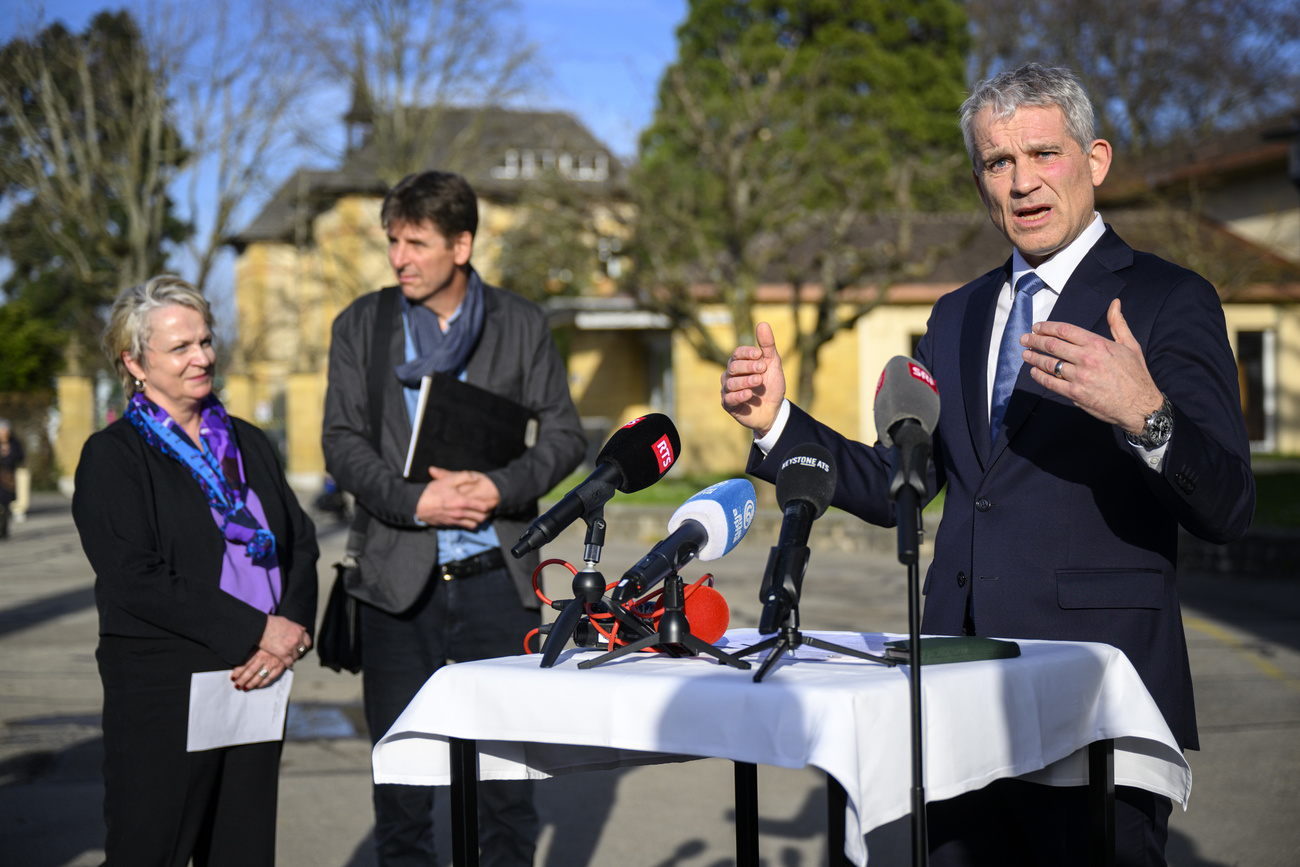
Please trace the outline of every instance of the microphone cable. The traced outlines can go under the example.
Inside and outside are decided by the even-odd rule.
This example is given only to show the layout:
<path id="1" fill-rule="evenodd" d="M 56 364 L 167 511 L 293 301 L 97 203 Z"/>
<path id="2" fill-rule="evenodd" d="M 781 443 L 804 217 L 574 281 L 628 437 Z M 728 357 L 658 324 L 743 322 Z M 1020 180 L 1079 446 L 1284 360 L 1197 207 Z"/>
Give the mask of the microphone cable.
<path id="1" fill-rule="evenodd" d="M 585 613 L 594 629 L 607 640 L 611 649 L 631 643 L 618 637 L 620 625 L 612 611 L 593 611 L 594 606 L 584 602 Z M 657 623 L 664 610 L 662 606 L 648 607 L 663 596 L 664 588 L 659 587 L 639 599 L 631 599 L 622 604 L 622 610 L 646 622 L 653 629 L 657 629 Z M 546 607 L 554 609 L 554 600 L 546 596 L 541 587 L 540 579 L 543 569 L 552 565 L 562 565 L 575 577 L 579 570 L 572 564 L 560 557 L 541 561 L 532 573 L 533 592 Z M 702 586 L 714 589 L 714 578 L 712 573 L 706 573 L 693 583 L 683 588 L 684 604 Z M 531 639 L 540 635 L 542 626 L 529 631 L 524 638 L 524 651 L 528 656 L 537 653 L 530 646 Z M 606 593 L 617 585 L 617 581 L 606 584 Z M 613 621 L 612 628 L 606 629 L 601 622 Z M 653 647 L 647 647 L 643 652 L 655 652 Z"/>

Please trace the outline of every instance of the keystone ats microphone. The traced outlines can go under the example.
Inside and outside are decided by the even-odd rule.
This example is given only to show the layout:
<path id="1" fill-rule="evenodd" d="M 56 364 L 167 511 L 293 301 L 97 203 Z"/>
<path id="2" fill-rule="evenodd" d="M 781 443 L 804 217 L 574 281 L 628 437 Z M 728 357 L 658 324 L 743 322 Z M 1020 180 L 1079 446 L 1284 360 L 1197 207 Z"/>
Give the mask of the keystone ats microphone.
<path id="1" fill-rule="evenodd" d="M 824 514 L 832 499 L 837 481 L 837 466 L 832 455 L 823 447 L 811 442 L 793 449 L 781 464 L 775 481 L 777 501 L 784 513 L 777 546 L 771 549 L 759 596 L 764 605 L 758 632 L 765 634 L 777 631 L 798 603 L 803 580 L 809 560 L 808 539 L 813 522 Z"/>
<path id="2" fill-rule="evenodd" d="M 668 524 L 670 535 L 658 544 L 639 562 L 627 571 L 611 593 L 611 601 L 621 605 L 645 592 L 696 557 L 702 561 L 716 560 L 732 550 L 748 530 L 756 511 L 756 499 L 753 485 L 746 479 L 732 479 L 704 489 L 683 503 L 673 515 Z"/>
<path id="3" fill-rule="evenodd" d="M 596 458 L 596 468 L 585 480 L 570 491 L 553 507 L 534 521 L 511 550 L 512 555 L 517 559 L 551 541 L 574 521 L 601 507 L 612 498 L 616 490 L 630 494 L 648 487 L 658 481 L 672 466 L 680 453 L 680 438 L 674 425 L 666 415 L 656 413 L 637 418 L 622 427 L 612 435 Z"/>

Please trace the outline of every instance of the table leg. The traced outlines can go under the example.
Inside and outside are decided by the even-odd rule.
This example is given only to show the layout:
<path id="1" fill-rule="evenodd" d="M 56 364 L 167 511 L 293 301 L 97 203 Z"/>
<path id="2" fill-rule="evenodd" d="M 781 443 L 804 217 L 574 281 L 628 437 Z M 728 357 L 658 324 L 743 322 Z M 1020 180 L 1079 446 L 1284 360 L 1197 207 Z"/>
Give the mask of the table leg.
<path id="1" fill-rule="evenodd" d="M 737 867 L 759 867 L 757 773 L 757 765 L 753 763 L 734 761 L 735 779 L 736 849 Z"/>
<path id="2" fill-rule="evenodd" d="M 451 770 L 451 792 L 452 851 L 453 863 L 459 867 L 478 867 L 478 828 L 477 803 L 478 759 L 476 742 L 472 740 L 449 737 Z"/>
<path id="3" fill-rule="evenodd" d="M 1089 796 L 1091 862 L 1094 867 L 1115 867 L 1114 742 L 1111 738 L 1089 744 Z"/>
<path id="4" fill-rule="evenodd" d="M 833 776 L 827 774 L 827 793 L 828 861 L 829 867 L 852 867 L 845 852 L 846 828 L 847 792 Z"/>

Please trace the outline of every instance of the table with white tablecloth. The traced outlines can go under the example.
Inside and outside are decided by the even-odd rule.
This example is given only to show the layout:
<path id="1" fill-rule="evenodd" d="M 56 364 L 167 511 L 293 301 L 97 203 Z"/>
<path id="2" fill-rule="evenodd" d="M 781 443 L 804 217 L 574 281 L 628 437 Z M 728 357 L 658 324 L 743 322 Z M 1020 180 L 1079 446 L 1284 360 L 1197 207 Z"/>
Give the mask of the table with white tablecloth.
<path id="1" fill-rule="evenodd" d="M 661 654 L 636 654 L 580 671 L 576 663 L 597 657 L 596 650 L 565 650 L 554 667 L 541 669 L 537 655 L 459 663 L 437 671 L 372 751 L 375 782 L 443 786 L 452 783 L 451 738 L 476 742 L 479 780 L 540 778 L 581 771 L 710 757 L 790 768 L 817 766 L 846 791 L 845 853 L 856 864 L 866 864 L 865 832 L 910 813 L 911 755 L 908 665 L 891 667 L 804 645 L 784 657 L 756 684 L 752 674 L 703 657 L 672 658 Z M 1019 657 L 925 666 L 922 679 L 924 784 L 927 801 L 947 799 L 1011 776 L 1057 785 L 1088 783 L 1087 746 L 1097 741 L 1114 740 L 1114 783 L 1145 788 L 1186 805 L 1191 786 L 1191 772 L 1162 716 L 1127 658 L 1112 646 L 1094 643 L 1019 640 Z M 892 634 L 805 632 L 832 644 L 880 654 Z M 732 654 L 764 637 L 746 628 L 727 632 L 717 646 Z"/>

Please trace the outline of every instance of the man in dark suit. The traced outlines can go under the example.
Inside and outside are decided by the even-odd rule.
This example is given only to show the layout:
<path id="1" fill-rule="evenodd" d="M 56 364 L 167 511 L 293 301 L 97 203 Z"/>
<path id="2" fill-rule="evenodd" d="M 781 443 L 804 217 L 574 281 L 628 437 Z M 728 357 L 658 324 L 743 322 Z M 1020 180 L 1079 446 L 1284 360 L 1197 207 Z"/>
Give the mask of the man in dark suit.
<path id="1" fill-rule="evenodd" d="M 1111 145 L 1095 137 L 1091 104 L 1071 72 L 1031 64 L 980 83 L 963 106 L 961 124 L 979 192 L 993 221 L 1014 247 L 1010 261 L 937 301 L 916 355 L 937 380 L 943 407 L 933 436 L 932 493 L 946 486 L 944 509 L 925 586 L 924 633 L 1098 641 L 1116 645 L 1131 659 L 1183 749 L 1198 748 L 1190 673 L 1175 580 L 1178 526 L 1219 544 L 1242 536 L 1254 512 L 1254 485 L 1234 363 L 1220 301 L 1212 286 L 1198 275 L 1126 245 L 1094 210 L 1094 192 L 1111 165 Z M 770 326 L 759 324 L 756 345 L 736 348 L 722 377 L 722 406 L 756 435 L 749 471 L 770 480 L 789 449 L 810 440 L 830 448 L 840 467 L 834 504 L 875 524 L 894 525 L 889 449 L 849 441 L 786 401 L 781 363 Z M 1081 791 L 1007 780 L 930 808 L 930 849 L 933 864 L 1074 864 L 1087 859 Z M 1142 790 L 1120 787 L 1116 826 L 1121 864 L 1163 864 L 1170 800 Z"/>
<path id="2" fill-rule="evenodd" d="M 463 177 L 441 171 L 405 177 L 385 197 L 381 217 L 401 295 L 388 323 L 376 328 L 380 291 L 363 296 L 338 315 L 333 328 L 322 440 L 328 471 L 371 517 L 359 555 L 361 585 L 347 588 L 361 602 L 364 702 L 371 741 L 381 738 L 427 679 L 449 660 L 462 661 L 523 653 L 526 633 L 540 625 L 539 602 L 530 585 L 537 554 L 519 560 L 502 554 L 537 515 L 537 501 L 580 463 L 587 445 L 568 390 L 566 372 L 541 309 L 517 294 L 485 284 L 469 263 L 478 219 L 475 194 Z M 450 375 L 534 410 L 539 421 L 535 444 L 509 463 L 482 472 L 429 467 L 427 480 L 407 481 L 403 476 L 421 377 L 434 371 Z M 432 818 L 433 788 L 379 784 L 374 790 L 378 864 L 429 867 L 436 864 Z M 481 844 L 483 865 L 531 865 L 538 825 L 529 782 L 509 781 L 481 785 Z M 368 371 L 376 332 L 388 339 L 389 370 L 383 373 L 382 420 L 378 451 L 370 431 Z M 481 434 L 467 426 L 462 435 L 469 440 Z"/>

